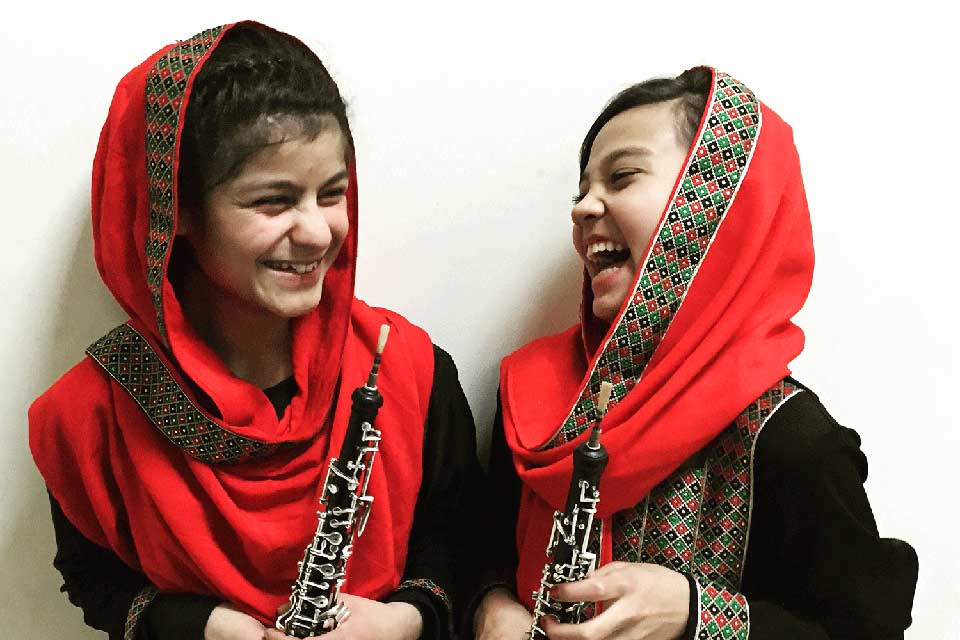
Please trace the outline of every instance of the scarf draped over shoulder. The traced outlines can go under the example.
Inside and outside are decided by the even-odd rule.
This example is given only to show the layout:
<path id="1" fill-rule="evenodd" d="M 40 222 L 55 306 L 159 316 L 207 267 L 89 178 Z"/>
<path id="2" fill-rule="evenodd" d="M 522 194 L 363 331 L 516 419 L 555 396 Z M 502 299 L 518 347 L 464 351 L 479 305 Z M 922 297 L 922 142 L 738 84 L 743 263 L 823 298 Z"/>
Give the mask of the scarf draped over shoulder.
<path id="1" fill-rule="evenodd" d="M 87 356 L 34 403 L 29 412 L 31 450 L 48 488 L 74 526 L 87 538 L 109 549 L 163 591 L 209 594 L 230 602 L 270 624 L 279 605 L 288 598 L 305 547 L 317 526 L 316 510 L 327 459 L 338 454 L 350 409 L 350 393 L 367 378 L 381 323 L 392 326 L 378 385 L 385 401 L 377 419 L 384 438 L 369 488 L 375 498 L 366 532 L 356 543 L 344 591 L 369 598 L 380 598 L 398 585 L 405 564 L 407 542 L 420 483 L 423 427 L 428 407 L 433 366 L 432 344 L 426 334 L 393 312 L 369 307 L 354 297 L 358 218 L 356 166 L 351 160 L 348 197 L 349 233 L 335 262 L 326 274 L 321 305 L 293 324 L 292 360 L 297 392 L 280 419 L 262 390 L 234 376 L 188 323 L 167 274 L 178 226 L 177 177 L 183 120 L 197 73 L 234 24 L 207 30 L 155 53 L 125 76 L 116 90 L 94 159 L 92 205 L 96 264 L 105 283 L 128 315 L 128 321 L 90 346 Z"/>
<path id="2" fill-rule="evenodd" d="M 738 80 L 712 69 L 713 82 L 701 121 L 658 226 L 649 243 L 631 291 L 609 328 L 592 315 L 592 292 L 585 276 L 581 322 L 562 333 L 536 340 L 504 359 L 501 368 L 501 397 L 505 435 L 523 486 L 517 536 L 521 562 L 518 571 L 518 593 L 528 598 L 539 582 L 554 510 L 563 506 L 572 471 L 572 453 L 597 419 L 596 403 L 602 380 L 613 382 L 613 394 L 603 422 L 602 440 L 609 453 L 609 464 L 601 480 L 599 513 L 607 532 L 612 514 L 639 503 L 653 487 L 709 443 L 752 402 L 789 373 L 788 364 L 803 350 L 804 334 L 791 320 L 804 303 L 811 285 L 814 260 L 811 227 L 798 159 L 790 127 Z M 602 535 L 601 562 L 611 561 L 610 535 Z"/>

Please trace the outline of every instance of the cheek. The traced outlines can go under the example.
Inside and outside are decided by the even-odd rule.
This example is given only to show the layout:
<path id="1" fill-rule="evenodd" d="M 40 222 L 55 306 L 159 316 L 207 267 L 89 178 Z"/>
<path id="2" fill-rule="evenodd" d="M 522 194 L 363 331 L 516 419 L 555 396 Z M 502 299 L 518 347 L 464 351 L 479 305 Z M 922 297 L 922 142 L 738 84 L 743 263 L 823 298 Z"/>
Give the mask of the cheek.
<path id="1" fill-rule="evenodd" d="M 581 257 L 584 255 L 583 234 L 582 229 L 578 225 L 574 224 L 572 227 L 572 242 L 576 251 Z"/>
<path id="2" fill-rule="evenodd" d="M 344 243 L 349 233 L 349 220 L 347 208 L 344 206 L 338 208 L 328 216 L 328 224 L 330 228 L 331 238 L 331 246 L 335 248 L 334 258 L 336 257 Z"/>
<path id="3" fill-rule="evenodd" d="M 630 214 L 621 216 L 619 223 L 622 231 L 637 259 L 640 257 L 637 252 L 644 251 L 657 229 L 670 194 L 657 189 L 643 192 L 634 196 L 629 204 L 625 209 Z"/>
<path id="4" fill-rule="evenodd" d="M 245 224 L 226 229 L 223 236 L 224 248 L 234 254 L 258 257 L 270 250 L 283 235 L 282 230 L 274 227 L 280 225 L 272 225 L 267 221 L 258 221 L 254 220 Z"/>

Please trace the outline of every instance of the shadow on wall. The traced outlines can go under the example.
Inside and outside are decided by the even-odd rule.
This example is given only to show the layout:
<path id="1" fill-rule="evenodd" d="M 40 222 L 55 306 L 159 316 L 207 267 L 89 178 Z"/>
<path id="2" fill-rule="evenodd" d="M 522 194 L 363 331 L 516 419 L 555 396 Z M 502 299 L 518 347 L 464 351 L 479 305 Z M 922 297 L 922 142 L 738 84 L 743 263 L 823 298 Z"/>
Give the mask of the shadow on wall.
<path id="1" fill-rule="evenodd" d="M 493 327 L 493 333 L 486 338 L 490 349 L 497 350 L 507 346 L 508 352 L 502 353 L 501 357 L 537 338 L 560 332 L 579 321 L 583 264 L 573 251 L 564 251 L 552 263 L 514 305 L 516 312 L 501 325 Z M 482 465 L 487 468 L 492 428 L 496 410 L 496 391 L 498 387 L 500 358 L 496 358 L 478 377 L 482 389 L 491 389 L 489 397 L 484 397 L 472 407 L 477 425 L 478 455 Z M 505 341 L 504 334 L 509 334 Z"/>
<path id="2" fill-rule="evenodd" d="M 518 329 L 519 346 L 527 343 L 537 338 L 562 331 L 580 320 L 581 289 L 583 280 L 583 266 L 578 256 L 572 251 L 565 251 L 554 264 L 552 269 L 537 283 L 538 290 L 530 301 L 530 307 L 521 314 Z"/>
<path id="3" fill-rule="evenodd" d="M 24 428 L 23 438 L 15 444 L 22 449 L 22 461 L 8 486 L 20 488 L 14 511 L 17 515 L 10 525 L 9 534 L 0 553 L 0 565 L 5 568 L 3 581 L 8 592 L 2 608 L 11 607 L 4 615 L 7 637 L 43 640 L 58 638 L 84 639 L 103 638 L 103 634 L 83 625 L 81 611 L 72 606 L 59 590 L 62 581 L 59 573 L 52 566 L 55 546 L 48 499 L 41 477 L 33 465 Z M 89 196 L 85 193 L 70 210 L 75 212 L 73 219 L 85 219 L 58 293 L 49 301 L 37 301 L 38 312 L 46 312 L 49 321 L 45 332 L 40 336 L 32 367 L 25 374 L 30 378 L 25 386 L 38 394 L 82 358 L 86 346 L 124 319 L 124 315 L 100 279 L 93 258 L 92 228 L 88 206 Z"/>

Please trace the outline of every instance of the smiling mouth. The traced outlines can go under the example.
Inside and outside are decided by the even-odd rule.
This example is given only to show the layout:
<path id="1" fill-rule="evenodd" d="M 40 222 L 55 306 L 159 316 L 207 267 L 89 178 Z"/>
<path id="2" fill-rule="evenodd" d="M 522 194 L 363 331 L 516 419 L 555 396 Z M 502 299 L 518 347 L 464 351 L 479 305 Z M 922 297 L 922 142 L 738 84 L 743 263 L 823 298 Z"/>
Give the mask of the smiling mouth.
<path id="1" fill-rule="evenodd" d="M 290 273 L 295 273 L 301 275 L 311 273 L 319 267 L 321 261 L 303 262 L 273 261 L 264 261 L 263 264 L 269 269 L 281 272 Z"/>
<path id="2" fill-rule="evenodd" d="M 617 242 L 606 241 L 591 243 L 586 249 L 585 253 L 589 274 L 594 277 L 606 271 L 619 269 L 630 259 L 631 253 L 627 247 Z"/>

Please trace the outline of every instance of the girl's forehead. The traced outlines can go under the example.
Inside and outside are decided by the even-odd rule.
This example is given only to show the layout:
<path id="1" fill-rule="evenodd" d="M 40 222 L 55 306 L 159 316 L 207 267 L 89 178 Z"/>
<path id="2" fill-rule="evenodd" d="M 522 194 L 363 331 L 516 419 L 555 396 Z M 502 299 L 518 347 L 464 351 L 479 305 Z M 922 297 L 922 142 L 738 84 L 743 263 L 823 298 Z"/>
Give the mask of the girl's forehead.
<path id="1" fill-rule="evenodd" d="M 230 182 L 233 186 L 244 188 L 273 179 L 281 179 L 298 182 L 303 181 L 326 180 L 329 176 L 345 170 L 346 166 L 344 137 L 337 126 L 321 130 L 316 136 L 304 135 L 279 140 L 265 146 L 250 156 L 244 164 L 237 176 Z"/>
<path id="2" fill-rule="evenodd" d="M 633 107 L 615 116 L 601 129 L 592 145 L 584 176 L 622 159 L 654 161 L 659 157 L 671 156 L 676 152 L 686 151 L 677 142 L 674 100 Z"/>
<path id="3" fill-rule="evenodd" d="M 343 165 L 346 160 L 346 140 L 336 120 L 331 116 L 314 123 L 302 123 L 291 117 L 279 117 L 263 125 L 259 132 L 248 134 L 246 144 L 240 143 L 246 156 L 233 181 L 251 173 L 280 169 L 287 165 L 300 166 L 308 159 L 317 162 L 327 163 L 338 160 Z"/>
<path id="4" fill-rule="evenodd" d="M 629 142 L 647 147 L 654 151 L 677 144 L 676 129 L 676 112 L 677 100 L 670 100 L 631 108 L 613 117 L 599 132 L 592 148 L 591 157 L 598 150 L 606 149 Z"/>

